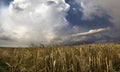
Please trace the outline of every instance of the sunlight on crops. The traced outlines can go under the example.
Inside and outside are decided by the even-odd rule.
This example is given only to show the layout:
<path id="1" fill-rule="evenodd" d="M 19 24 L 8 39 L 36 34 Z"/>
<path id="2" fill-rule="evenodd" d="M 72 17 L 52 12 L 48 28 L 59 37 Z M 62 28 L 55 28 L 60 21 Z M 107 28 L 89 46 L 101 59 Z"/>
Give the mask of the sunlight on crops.
<path id="1" fill-rule="evenodd" d="M 120 72 L 120 44 L 93 44 L 89 45 L 73 46 L 48 46 L 41 48 L 42 47 L 38 48 L 0 48 L 0 72 Z"/>

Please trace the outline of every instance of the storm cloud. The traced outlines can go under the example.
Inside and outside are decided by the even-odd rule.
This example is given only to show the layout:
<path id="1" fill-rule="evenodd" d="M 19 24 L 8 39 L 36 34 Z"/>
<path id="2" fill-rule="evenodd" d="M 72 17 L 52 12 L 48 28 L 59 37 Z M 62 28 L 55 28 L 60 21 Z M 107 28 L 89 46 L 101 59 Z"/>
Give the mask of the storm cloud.
<path id="1" fill-rule="evenodd" d="M 12 1 L 9 1 L 8 3 L 4 1 L 0 1 L 0 5 L 2 6 L 0 9 L 0 34 L 1 44 L 3 40 L 5 41 L 14 42 L 18 42 L 22 44 L 25 43 L 29 45 L 30 42 L 38 43 L 53 44 L 58 44 L 56 43 L 65 44 L 65 43 L 69 44 L 69 42 L 75 43 L 77 42 L 78 43 L 84 41 L 92 41 L 90 42 L 97 40 L 96 34 L 100 34 L 102 33 L 105 35 L 101 36 L 100 35 L 100 39 L 104 37 L 104 36 L 108 36 L 113 39 L 114 38 L 119 38 L 120 34 L 119 29 L 120 31 L 120 8 L 120 4 L 119 6 L 120 1 L 116 0 L 117 1 L 109 0 L 63 0 L 36 0 L 38 1 L 30 0 L 16 0 Z M 3 5 L 5 5 L 5 3 L 7 3 L 7 7 Z"/>
<path id="2" fill-rule="evenodd" d="M 60 28 L 68 25 L 68 24 L 64 17 L 65 17 L 66 13 L 69 8 L 69 5 L 65 3 L 65 2 L 61 0 L 55 1 L 57 0 L 53 1 L 41 0 L 37 1 L 29 0 L 14 0 L 9 6 L 8 8 L 2 9 L 1 16 L 2 17 L 0 17 L 2 21 L 1 22 L 1 27 L 3 30 L 4 31 L 0 34 L 9 38 L 11 38 L 20 41 L 36 41 L 40 42 L 42 41 L 49 42 L 55 37 L 56 37 L 54 28 Z"/>

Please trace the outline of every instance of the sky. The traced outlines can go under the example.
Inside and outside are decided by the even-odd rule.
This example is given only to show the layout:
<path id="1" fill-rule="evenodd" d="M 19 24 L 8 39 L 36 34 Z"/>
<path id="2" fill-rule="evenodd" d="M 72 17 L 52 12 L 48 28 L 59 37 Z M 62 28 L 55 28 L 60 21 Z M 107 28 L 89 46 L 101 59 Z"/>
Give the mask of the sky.
<path id="1" fill-rule="evenodd" d="M 120 19 L 120 1 L 118 0 L 69 0 L 36 0 L 38 1 L 32 0 L 0 0 L 0 46 L 28 46 L 32 43 L 37 44 L 35 45 L 46 44 L 55 44 L 72 45 L 84 43 L 95 43 L 102 42 L 100 43 L 113 42 L 120 42 Z"/>

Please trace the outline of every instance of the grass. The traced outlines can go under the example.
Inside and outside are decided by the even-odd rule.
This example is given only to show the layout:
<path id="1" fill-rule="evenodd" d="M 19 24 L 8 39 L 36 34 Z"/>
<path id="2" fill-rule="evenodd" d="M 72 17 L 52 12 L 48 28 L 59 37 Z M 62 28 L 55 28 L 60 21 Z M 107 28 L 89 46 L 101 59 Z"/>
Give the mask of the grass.
<path id="1" fill-rule="evenodd" d="M 93 44 L 89 45 L 73 46 L 49 46 L 42 48 L 0 48 L 0 72 L 120 72 L 120 44 Z"/>

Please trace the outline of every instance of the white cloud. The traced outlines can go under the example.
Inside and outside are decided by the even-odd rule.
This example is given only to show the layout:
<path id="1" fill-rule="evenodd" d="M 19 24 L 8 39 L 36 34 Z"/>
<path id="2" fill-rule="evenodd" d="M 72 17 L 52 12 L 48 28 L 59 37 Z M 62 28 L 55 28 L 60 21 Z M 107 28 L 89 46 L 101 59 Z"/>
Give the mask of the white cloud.
<path id="1" fill-rule="evenodd" d="M 111 29 L 108 27 L 106 28 L 102 28 L 93 30 L 89 30 L 88 32 L 79 33 L 75 34 L 72 34 L 72 36 L 84 36 L 96 34 L 105 32 Z"/>
<path id="2" fill-rule="evenodd" d="M 62 0 L 36 0 L 38 1 L 30 0 L 14 0 L 10 5 L 8 8 L 3 9 L 1 14 L 0 15 L 2 29 L 4 30 L 1 34 L 1 36 L 6 36 L 6 37 L 14 39 L 20 41 L 31 41 L 42 42 L 40 41 L 51 42 L 54 38 L 55 37 L 59 37 L 54 33 L 56 32 L 56 28 L 60 28 L 64 27 L 68 25 L 68 23 L 65 19 L 66 13 L 69 9 L 69 5 L 64 2 L 66 1 Z"/>
<path id="3" fill-rule="evenodd" d="M 54 42 L 54 43 L 61 42 L 69 42 L 69 40 L 73 41 L 76 40 L 80 41 L 84 40 L 88 38 L 90 39 L 92 37 L 87 37 L 90 35 L 100 33 L 109 30 L 109 28 L 102 28 L 94 30 L 90 30 L 87 32 L 83 32 L 87 30 L 81 27 L 74 26 L 72 29 L 68 27 L 69 25 L 69 24 L 65 18 L 66 14 L 67 16 L 67 11 L 69 10 L 69 6 L 66 2 L 65 4 L 65 0 L 14 0 L 10 5 L 10 6 L 6 8 L 2 8 L 0 12 L 0 31 L 0 38 L 3 39 L 21 41 L 30 42 L 32 41 L 36 43 L 37 42 L 45 42 L 49 43 Z M 112 21 L 118 29 L 117 31 L 119 31 L 120 29 L 120 13 L 119 15 L 120 9 L 120 1 L 116 0 L 117 1 L 109 0 L 76 0 L 82 7 L 83 8 L 82 13 L 83 11 L 83 15 L 82 19 L 85 20 L 89 20 L 94 19 L 94 15 L 100 16 L 98 17 L 104 16 L 105 13 L 109 14 L 113 19 L 109 21 Z M 118 35 L 119 32 L 115 32 L 115 34 L 119 36 L 120 34 Z M 72 36 L 73 39 L 70 39 L 72 34 L 73 38 Z M 78 40 L 78 37 L 77 36 L 81 36 Z"/>

